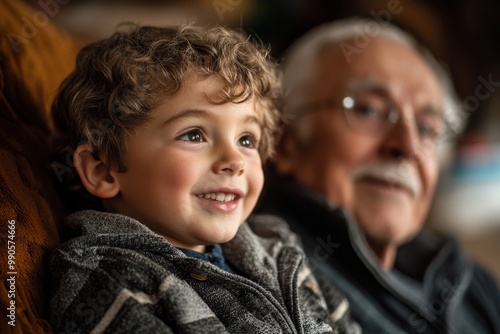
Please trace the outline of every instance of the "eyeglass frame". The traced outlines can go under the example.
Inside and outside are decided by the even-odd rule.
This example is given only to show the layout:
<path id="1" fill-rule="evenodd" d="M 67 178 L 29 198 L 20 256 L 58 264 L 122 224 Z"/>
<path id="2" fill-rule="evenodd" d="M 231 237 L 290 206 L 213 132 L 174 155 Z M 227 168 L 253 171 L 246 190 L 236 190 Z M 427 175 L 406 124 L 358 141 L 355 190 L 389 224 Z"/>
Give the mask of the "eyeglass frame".
<path id="1" fill-rule="evenodd" d="M 326 100 L 306 103 L 296 110 L 299 110 L 293 119 L 294 120 L 311 112 L 322 111 L 326 109 L 336 108 L 340 107 L 344 112 L 344 116 L 349 126 L 355 131 L 359 133 L 368 134 L 354 124 L 353 117 L 357 117 L 353 115 L 353 107 L 356 105 L 354 95 L 360 92 L 354 92 L 343 95 L 340 104 L 338 99 L 331 98 Z M 396 104 L 388 102 L 384 105 L 388 107 L 388 115 L 385 121 L 386 128 L 380 128 L 380 130 L 387 132 L 395 126 L 402 116 L 402 112 L 394 106 Z M 444 116 L 444 113 L 435 112 L 441 114 L 443 123 L 442 128 L 444 129 L 427 140 L 427 142 L 430 140 L 434 146 L 438 146 L 449 133 L 451 128 Z M 375 91 L 375 96 L 381 96 L 386 100 L 390 100 L 383 96 L 384 94 L 377 94 Z M 419 134 L 419 142 L 423 143 L 424 141 Z M 415 118 L 415 124 L 418 128 L 418 123 Z M 365 92 L 373 93 L 371 90 Z"/>

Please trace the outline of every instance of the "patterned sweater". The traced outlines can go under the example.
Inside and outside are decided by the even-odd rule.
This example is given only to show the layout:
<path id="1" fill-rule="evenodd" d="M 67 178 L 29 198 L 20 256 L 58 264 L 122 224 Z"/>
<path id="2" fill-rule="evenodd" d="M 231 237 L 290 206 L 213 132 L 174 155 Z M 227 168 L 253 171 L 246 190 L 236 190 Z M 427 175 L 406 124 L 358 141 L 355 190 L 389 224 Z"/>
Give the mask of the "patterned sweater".
<path id="1" fill-rule="evenodd" d="M 241 275 L 229 273 L 208 262 L 187 256 L 164 239 L 137 221 L 123 215 L 92 211 L 81 211 L 69 216 L 66 223 L 77 236 L 59 247 L 52 255 L 50 263 L 53 286 L 53 297 L 51 301 L 51 319 L 56 333 L 341 333 L 359 333 L 357 325 L 350 322 L 347 302 L 339 293 L 329 292 L 328 308 L 313 276 L 305 263 L 305 257 L 285 224 L 270 216 L 258 216 L 241 226 L 235 238 L 222 246 L 226 259 Z"/>

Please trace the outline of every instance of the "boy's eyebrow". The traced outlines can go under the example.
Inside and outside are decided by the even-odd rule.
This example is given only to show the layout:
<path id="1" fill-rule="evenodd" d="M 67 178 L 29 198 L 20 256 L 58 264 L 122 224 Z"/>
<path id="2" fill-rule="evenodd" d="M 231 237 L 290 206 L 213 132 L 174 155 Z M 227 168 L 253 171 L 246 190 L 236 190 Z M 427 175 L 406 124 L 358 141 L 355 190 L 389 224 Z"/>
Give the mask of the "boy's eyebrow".
<path id="1" fill-rule="evenodd" d="M 181 111 L 175 115 L 163 122 L 163 126 L 177 122 L 181 120 L 194 117 L 205 118 L 212 118 L 212 113 L 206 110 L 202 109 L 187 109 Z M 262 127 L 261 121 L 257 117 L 252 115 L 248 115 L 245 119 L 244 123 L 255 123 L 261 127 Z"/>
<path id="2" fill-rule="evenodd" d="M 246 117 L 245 122 L 246 123 L 255 123 L 261 128 L 263 128 L 263 126 L 261 122 L 256 116 L 250 115 Z"/>
<path id="3" fill-rule="evenodd" d="M 163 125 L 166 125 L 177 122 L 183 119 L 195 117 L 208 118 L 212 117 L 211 116 L 209 112 L 205 110 L 201 109 L 187 109 L 181 111 L 175 115 L 171 117 L 164 122 L 163 121 Z"/>

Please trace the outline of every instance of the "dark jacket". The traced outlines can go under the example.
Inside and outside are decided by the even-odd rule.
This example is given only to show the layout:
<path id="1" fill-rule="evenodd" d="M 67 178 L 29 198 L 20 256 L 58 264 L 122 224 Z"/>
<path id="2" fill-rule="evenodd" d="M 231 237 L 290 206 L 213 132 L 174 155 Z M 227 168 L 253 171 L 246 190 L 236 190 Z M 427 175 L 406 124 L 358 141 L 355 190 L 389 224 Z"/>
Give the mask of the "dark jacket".
<path id="1" fill-rule="evenodd" d="M 338 324 L 350 325 L 346 311 L 335 309 L 330 313 L 305 261 L 305 256 L 296 245 L 296 239 L 284 223 L 272 217 L 256 217 L 250 226 L 246 222 L 241 226 L 235 238 L 222 246 L 226 261 L 242 276 L 230 273 L 209 262 L 188 256 L 135 220 L 122 215 L 93 211 L 82 211 L 69 216 L 68 223 L 77 236 L 61 246 L 53 253 L 50 264 L 54 293 L 51 303 L 51 317 L 56 332 L 85 333 L 324 333 L 338 333 Z M 333 303 L 341 306 L 346 303 L 339 299 Z"/>
<path id="2" fill-rule="evenodd" d="M 500 294 L 495 281 L 485 272 L 465 258 L 454 240 L 421 233 L 412 241 L 398 249 L 394 269 L 388 272 L 383 270 L 368 247 L 354 220 L 346 213 L 328 203 L 321 195 L 289 179 L 271 173 L 266 179 L 267 185 L 256 211 L 278 215 L 286 220 L 294 232 L 301 237 L 312 268 L 338 287 L 349 299 L 353 319 L 359 323 L 365 333 L 500 333 Z"/>

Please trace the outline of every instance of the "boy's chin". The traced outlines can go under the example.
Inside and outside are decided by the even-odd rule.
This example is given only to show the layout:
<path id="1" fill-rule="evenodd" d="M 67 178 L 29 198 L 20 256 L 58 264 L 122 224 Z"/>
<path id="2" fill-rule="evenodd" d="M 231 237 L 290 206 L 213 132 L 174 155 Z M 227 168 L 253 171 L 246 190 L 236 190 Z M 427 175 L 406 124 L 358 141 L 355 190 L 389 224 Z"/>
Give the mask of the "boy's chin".
<path id="1" fill-rule="evenodd" d="M 216 236 L 211 237 L 208 241 L 207 245 L 220 244 L 226 243 L 230 241 L 236 236 L 238 229 L 233 230 L 235 231 L 226 231 L 226 232 Z"/>

